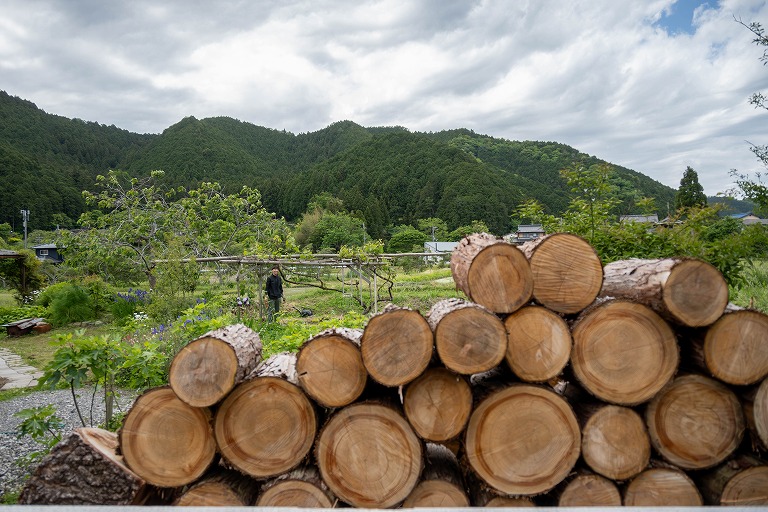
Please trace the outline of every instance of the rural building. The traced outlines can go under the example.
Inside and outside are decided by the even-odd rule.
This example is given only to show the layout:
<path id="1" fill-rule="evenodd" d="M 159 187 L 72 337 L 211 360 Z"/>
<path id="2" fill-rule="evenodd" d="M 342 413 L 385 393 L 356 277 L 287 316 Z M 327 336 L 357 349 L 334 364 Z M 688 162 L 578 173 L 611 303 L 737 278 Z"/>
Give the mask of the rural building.
<path id="1" fill-rule="evenodd" d="M 619 223 L 631 222 L 642 223 L 650 223 L 655 224 L 659 223 L 658 214 L 644 215 L 636 215 L 619 215 Z"/>
<path id="2" fill-rule="evenodd" d="M 751 211 L 746 213 L 742 213 L 730 215 L 733 217 L 741 220 L 744 225 L 761 224 L 768 225 L 768 219 L 763 219 L 755 215 Z"/>
<path id="3" fill-rule="evenodd" d="M 59 253 L 56 244 L 42 244 L 31 247 L 35 252 L 37 258 L 42 261 L 49 261 L 57 264 L 63 262 L 63 257 Z"/>
<path id="4" fill-rule="evenodd" d="M 430 241 L 424 243 L 424 253 L 432 253 L 451 254 L 459 242 L 446 242 Z M 448 257 L 434 257 L 428 256 L 424 258 L 426 263 L 438 263 L 441 261 L 447 261 Z"/>
<path id="5" fill-rule="evenodd" d="M 545 234 L 545 232 L 541 224 L 524 225 L 520 224 L 516 232 L 517 243 L 521 244 L 531 240 L 537 239 Z"/>

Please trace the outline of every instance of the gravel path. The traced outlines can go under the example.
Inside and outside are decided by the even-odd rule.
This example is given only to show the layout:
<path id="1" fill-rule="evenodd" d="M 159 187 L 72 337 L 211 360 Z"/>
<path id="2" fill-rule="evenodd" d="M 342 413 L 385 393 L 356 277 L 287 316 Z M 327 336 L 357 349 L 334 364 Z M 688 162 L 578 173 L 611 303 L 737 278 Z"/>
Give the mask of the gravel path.
<path id="1" fill-rule="evenodd" d="M 34 471 L 34 467 L 22 467 L 16 461 L 42 447 L 35 442 L 28 436 L 18 439 L 16 433 L 21 420 L 13 415 L 18 412 L 25 409 L 53 404 L 56 409 L 56 414 L 65 424 L 64 431 L 67 433 L 82 425 L 73 403 L 71 391 L 67 390 L 38 391 L 6 401 L 0 401 L 0 502 L 6 493 L 18 491 L 29 474 Z M 82 388 L 76 391 L 80 408 L 88 426 L 96 426 L 104 420 L 103 390 L 99 389 L 93 407 L 93 420 L 92 424 L 90 407 L 93 388 Z M 127 411 L 137 394 L 127 392 L 119 394 L 114 408 L 116 412 Z"/>

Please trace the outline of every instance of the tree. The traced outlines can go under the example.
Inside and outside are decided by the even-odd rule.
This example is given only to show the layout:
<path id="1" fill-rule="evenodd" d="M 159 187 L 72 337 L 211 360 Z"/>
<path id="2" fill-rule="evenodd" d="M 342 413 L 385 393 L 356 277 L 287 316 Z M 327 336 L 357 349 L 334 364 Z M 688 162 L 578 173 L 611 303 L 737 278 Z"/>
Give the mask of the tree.
<path id="1" fill-rule="evenodd" d="M 423 243 L 430 239 L 426 234 L 409 225 L 403 225 L 395 228 L 387 246 L 388 252 L 395 253 L 411 252 L 416 248 L 419 252 L 423 250 Z"/>
<path id="2" fill-rule="evenodd" d="M 675 206 L 676 210 L 694 207 L 705 207 L 707 204 L 707 199 L 702 187 L 698 180 L 698 176 L 695 170 L 688 166 L 686 169 L 680 182 L 680 186 L 675 197 Z"/>

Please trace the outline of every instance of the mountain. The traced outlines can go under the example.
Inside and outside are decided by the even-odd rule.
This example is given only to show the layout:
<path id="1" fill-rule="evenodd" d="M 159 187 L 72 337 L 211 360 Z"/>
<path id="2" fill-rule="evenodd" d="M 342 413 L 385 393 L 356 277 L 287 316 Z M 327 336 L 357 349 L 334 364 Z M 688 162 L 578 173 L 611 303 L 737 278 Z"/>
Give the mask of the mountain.
<path id="1" fill-rule="evenodd" d="M 372 236 L 385 237 L 387 224 L 411 223 L 420 218 L 440 217 L 452 228 L 482 219 L 495 233 L 504 233 L 513 227 L 512 215 L 516 207 L 527 198 L 539 199 L 551 213 L 560 213 L 567 207 L 570 191 L 558 171 L 577 161 L 589 166 L 603 161 L 557 142 L 511 141 L 460 129 L 426 133 L 412 132 L 401 126 L 365 128 L 351 121 L 339 121 L 319 131 L 299 134 L 262 127 L 227 117 L 199 119 L 187 117 L 158 134 L 137 134 L 112 126 L 47 114 L 30 102 L 0 91 L 0 220 L 19 230 L 21 209 L 30 209 L 30 230 L 72 226 L 86 208 L 80 191 L 93 189 L 96 175 L 118 168 L 133 176 L 144 176 L 155 169 L 164 169 L 169 186 L 196 187 L 201 181 L 217 181 L 230 194 L 245 185 L 260 189 L 266 208 L 292 221 L 299 218 L 314 195 L 327 191 L 344 200 L 346 208 L 364 215 Z M 673 203 L 675 191 L 633 170 L 617 166 L 615 183 L 623 200 L 620 213 L 630 213 L 635 196 L 653 196 L 665 216 L 667 203 Z"/>

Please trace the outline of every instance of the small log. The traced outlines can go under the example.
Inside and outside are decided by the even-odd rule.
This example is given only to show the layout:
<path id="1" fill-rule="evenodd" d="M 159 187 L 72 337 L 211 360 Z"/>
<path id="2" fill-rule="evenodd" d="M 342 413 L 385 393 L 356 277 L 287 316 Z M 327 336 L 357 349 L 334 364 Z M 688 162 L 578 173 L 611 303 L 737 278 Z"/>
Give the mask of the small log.
<path id="1" fill-rule="evenodd" d="M 80 428 L 63 438 L 40 462 L 23 488 L 19 497 L 18 504 L 26 505 L 143 505 L 148 497 L 148 487 L 145 481 L 126 466 L 121 456 L 117 454 L 118 442 L 116 434 L 102 429 L 94 428 Z"/>
<path id="2" fill-rule="evenodd" d="M 491 498 L 483 505 L 474 505 L 477 506 L 481 506 L 490 508 L 509 507 L 517 508 L 518 507 L 535 507 L 536 505 L 534 501 L 527 497 L 518 497 L 496 496 Z"/>
<path id="3" fill-rule="evenodd" d="M 311 465 L 304 465 L 264 483 L 255 506 L 262 507 L 285 507 L 308 508 L 334 508 L 337 500 L 320 476 L 316 467 Z"/>
<path id="4" fill-rule="evenodd" d="M 645 423 L 638 413 L 626 407 L 611 405 L 604 405 L 590 414 L 583 427 L 581 448 L 583 459 L 590 468 L 597 473 L 613 480 L 622 481 L 634 477 L 646 468 L 650 462 L 651 446 Z"/>
<path id="5" fill-rule="evenodd" d="M 534 284 L 533 297 L 538 303 L 558 313 L 569 314 L 577 313 L 593 303 L 600 291 L 603 279 L 603 269 L 601 261 L 595 249 L 583 238 L 567 233 L 553 233 L 525 243 L 521 247 L 530 264 Z"/>
<path id="6" fill-rule="evenodd" d="M 471 415 L 473 401 L 471 389 L 465 378 L 445 368 L 430 368 L 406 388 L 403 401 L 404 413 L 417 435 L 426 440 L 436 442 L 445 442 L 456 438 L 464 429 Z"/>
<path id="7" fill-rule="evenodd" d="M 249 380 L 259 377 L 275 377 L 283 379 L 299 387 L 299 382 L 296 367 L 297 354 L 294 352 L 281 352 L 271 356 L 260 364 L 246 379 Z"/>
<path id="8" fill-rule="evenodd" d="M 616 507 L 622 505 L 621 495 L 618 488 L 614 482 L 596 474 L 586 473 L 576 475 L 561 487 L 563 487 L 558 493 L 558 500 L 557 505 L 561 507 L 598 507 L 602 506 L 607 507 Z"/>
<path id="9" fill-rule="evenodd" d="M 315 446 L 315 459 L 322 478 L 337 497 L 357 508 L 392 508 L 406 499 L 417 483 L 422 469 L 422 445 L 405 418 L 395 408 L 372 402 L 359 402 L 341 409 L 334 414 L 323 428 Z"/>
<path id="10" fill-rule="evenodd" d="M 208 507 L 217 506 L 240 507 L 252 505 L 258 493 L 258 484 L 253 480 L 239 473 L 221 469 L 217 469 L 209 475 L 205 476 L 187 489 L 177 498 L 173 505 L 178 506 L 191 506 Z"/>
<path id="11" fill-rule="evenodd" d="M 571 358 L 574 374 L 586 390 L 602 400 L 619 405 L 636 405 L 651 399 L 675 374 L 679 361 L 679 350 L 675 334 L 667 323 L 647 306 L 620 300 L 610 300 L 584 312 L 572 330 L 574 342 Z"/>
<path id="12" fill-rule="evenodd" d="M 768 466 L 762 461 L 750 455 L 740 455 L 699 476 L 699 488 L 704 498 L 705 504 L 716 506 L 768 506 Z"/>
<path id="13" fill-rule="evenodd" d="M 387 386 L 399 386 L 407 384 L 423 373 L 432 358 L 434 350 L 434 337 L 431 329 L 425 318 L 418 311 L 389 305 L 380 313 L 371 317 L 364 329 L 361 340 L 362 359 L 370 377 L 375 381 Z"/>
<path id="14" fill-rule="evenodd" d="M 505 318 L 503 323 L 507 333 L 506 360 L 513 372 L 522 380 L 528 382 L 544 382 L 559 375 L 569 361 L 572 344 L 572 337 L 567 324 L 559 315 L 543 307 L 537 306 L 526 306 Z"/>
<path id="15" fill-rule="evenodd" d="M 194 340 L 180 350 L 174 357 L 169 370 L 169 384 L 179 398 L 193 407 L 206 407 L 214 405 L 221 400 L 256 367 L 261 360 L 262 345 L 259 334 L 242 324 L 236 324 L 211 331 Z"/>
<path id="16" fill-rule="evenodd" d="M 704 341 L 704 357 L 706 366 L 714 377 L 729 384 L 738 385 L 749 385 L 758 382 L 768 375 L 768 315 L 753 310 L 737 310 L 725 314 L 707 330 Z"/>
<path id="17" fill-rule="evenodd" d="M 350 404 L 360 396 L 365 388 L 367 377 L 367 371 L 363 362 L 360 350 L 360 342 L 363 331 L 359 329 L 335 328 L 324 331 L 313 337 L 302 345 L 297 356 L 296 368 L 300 385 L 304 391 L 320 405 L 329 408 L 340 407 Z"/>
<path id="18" fill-rule="evenodd" d="M 434 304 L 427 315 L 427 320 L 434 333 L 436 350 L 443 364 L 448 368 L 460 374 L 467 375 L 488 371 L 498 365 L 505 357 L 507 345 L 507 335 L 502 321 L 491 311 L 481 305 L 453 298 L 442 300 Z"/>
<path id="19" fill-rule="evenodd" d="M 465 447 L 467 461 L 476 474 L 492 487 L 502 493 L 513 495 L 535 495 L 553 488 L 568 475 L 579 457 L 581 436 L 577 418 L 567 402 L 557 394 L 542 387 L 524 384 L 517 384 L 494 392 L 482 401 L 472 414 L 466 430 Z"/>
<path id="20" fill-rule="evenodd" d="M 727 283 L 718 269 L 705 261 L 694 259 L 670 258 L 666 259 L 632 259 L 613 262 L 605 265 L 603 286 L 600 295 L 640 302 L 650 307 L 666 319 L 675 323 L 691 327 L 700 327 L 712 324 L 722 315 L 728 302 L 728 288 Z"/>
<path id="21" fill-rule="evenodd" d="M 464 478 L 470 498 L 471 506 L 476 507 L 492 507 L 496 508 L 503 507 L 535 507 L 536 503 L 529 497 L 514 496 L 503 494 L 489 486 L 485 481 L 480 478 L 472 471 L 465 471 Z"/>
<path id="22" fill-rule="evenodd" d="M 425 449 L 425 462 L 421 480 L 403 503 L 403 508 L 428 507 L 466 507 L 470 504 L 465 488 L 459 465 L 455 455 L 447 448 L 439 444 L 427 443 Z"/>
<path id="23" fill-rule="evenodd" d="M 646 409 L 646 423 L 653 446 L 665 459 L 676 466 L 686 469 L 705 469 L 718 464 L 724 460 L 738 447 L 744 434 L 745 422 L 740 402 L 734 393 L 722 383 L 701 375 L 691 374 L 676 378 L 671 384 L 666 387 L 651 401 Z"/>
<path id="24" fill-rule="evenodd" d="M 490 234 L 484 233 L 475 233 L 464 238 L 454 250 L 451 256 L 450 265 L 453 277 L 457 287 L 471 300 L 486 307 L 495 313 L 511 313 L 530 301 L 534 285 L 533 277 L 528 261 L 518 248 Z"/>
<path id="25" fill-rule="evenodd" d="M 211 427 L 211 412 L 206 408 L 192 407 L 178 398 L 170 387 L 153 388 L 138 397 L 129 411 L 119 432 L 119 445 L 126 464 L 147 482 L 159 487 L 180 487 L 198 480 L 213 463 L 216 453 L 216 446 Z"/>
<path id="26" fill-rule="evenodd" d="M 743 403 L 745 416 L 751 435 L 753 448 L 756 451 L 761 449 L 768 450 L 768 377 L 765 377 L 757 387 L 752 389 L 744 399 Z"/>
<path id="27" fill-rule="evenodd" d="M 282 378 L 258 373 L 250 379 L 238 385 L 219 406 L 214 419 L 214 433 L 221 455 L 228 464 L 245 474 L 257 479 L 264 479 L 284 473 L 298 466 L 309 454 L 317 428 L 317 419 L 313 404 L 299 387 Z"/>
<path id="28" fill-rule="evenodd" d="M 653 507 L 651 506 L 699 507 L 703 505 L 703 500 L 694 482 L 682 471 L 670 468 L 660 467 L 645 470 L 632 480 L 627 487 L 624 494 L 624 506 L 630 506 Z"/>

